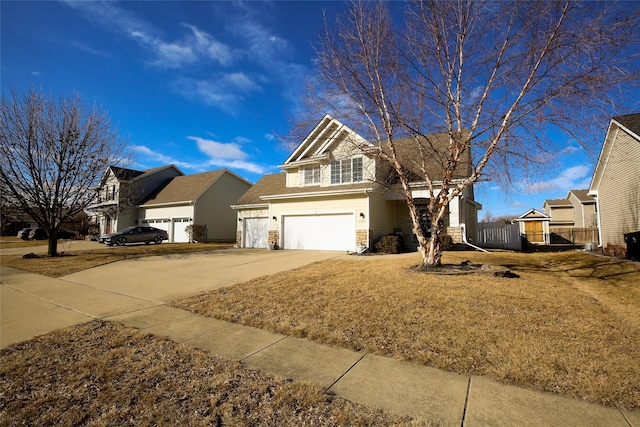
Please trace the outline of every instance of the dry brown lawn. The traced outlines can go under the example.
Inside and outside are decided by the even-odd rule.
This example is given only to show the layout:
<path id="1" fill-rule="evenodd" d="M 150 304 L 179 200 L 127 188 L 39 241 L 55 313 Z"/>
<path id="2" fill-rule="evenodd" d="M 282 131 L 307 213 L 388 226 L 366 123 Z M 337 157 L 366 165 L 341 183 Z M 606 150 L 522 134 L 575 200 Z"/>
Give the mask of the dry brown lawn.
<path id="1" fill-rule="evenodd" d="M 18 238 L 14 236 L 11 237 L 5 236 L 0 237 L 0 248 L 5 249 L 11 248 L 30 247 L 47 245 L 47 241 L 37 240 L 23 240 Z"/>
<path id="2" fill-rule="evenodd" d="M 150 244 L 131 245 L 120 247 L 116 246 L 107 248 L 96 243 L 96 250 L 73 250 L 73 240 L 67 251 L 63 243 L 59 243 L 58 249 L 65 252 L 57 257 L 42 256 L 38 258 L 24 258 L 20 255 L 0 255 L 0 266 L 6 266 L 52 277 L 58 277 L 101 265 L 132 258 L 207 251 L 232 248 L 233 244 L 209 243 L 202 244 L 170 243 L 164 243 L 160 245 Z"/>
<path id="3" fill-rule="evenodd" d="M 417 256 L 389 258 L 371 257 L 326 261 L 295 270 L 261 278 L 174 303 L 174 306 L 205 315 L 333 345 L 369 352 L 468 375 L 482 375 L 506 383 L 578 398 L 610 406 L 620 406 L 631 410 L 640 408 L 640 264 L 577 252 L 528 254 L 508 253 L 448 252 L 443 262 L 458 263 L 469 258 L 474 262 L 508 266 L 519 278 L 502 278 L 482 276 L 444 276 L 419 272 L 411 268 L 419 262 Z"/>
<path id="4" fill-rule="evenodd" d="M 0 411 L 3 425 L 136 425 L 197 426 L 207 425 L 252 426 L 268 425 L 273 426 L 303 425 L 316 426 L 380 426 L 427 425 L 347 401 L 324 392 L 317 386 L 268 376 L 253 370 L 243 369 L 238 363 L 212 356 L 201 351 L 161 338 L 143 334 L 120 325 L 99 321 L 92 322 L 47 334 L 0 351 Z"/>

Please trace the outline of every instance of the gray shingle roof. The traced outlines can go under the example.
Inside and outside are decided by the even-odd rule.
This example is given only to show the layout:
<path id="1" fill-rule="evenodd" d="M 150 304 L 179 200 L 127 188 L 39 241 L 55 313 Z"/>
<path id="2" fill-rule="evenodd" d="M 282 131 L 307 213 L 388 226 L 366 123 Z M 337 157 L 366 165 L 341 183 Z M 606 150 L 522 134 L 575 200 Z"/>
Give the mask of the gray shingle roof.
<path id="1" fill-rule="evenodd" d="M 583 203 L 595 203 L 595 199 L 593 196 L 587 195 L 589 190 L 585 189 L 583 190 L 571 190 L 571 194 L 572 193 Z"/>
<path id="2" fill-rule="evenodd" d="M 613 119 L 624 126 L 628 129 L 635 133 L 635 134 L 640 135 L 640 113 L 633 114 L 625 115 L 613 117 Z"/>
<path id="3" fill-rule="evenodd" d="M 277 173 L 275 174 L 269 174 L 265 175 L 242 196 L 236 201 L 235 205 L 251 205 L 268 203 L 260 197 L 264 196 L 323 193 L 334 191 L 340 191 L 372 188 L 375 184 L 371 182 L 366 182 L 355 184 L 338 185 L 329 187 L 314 186 L 296 187 L 286 187 L 286 173 Z"/>
<path id="4" fill-rule="evenodd" d="M 224 173 L 224 169 L 220 170 L 189 175 L 178 176 L 167 180 L 142 203 L 142 206 L 146 206 L 159 204 L 185 202 L 189 202 L 193 201 Z"/>
<path id="5" fill-rule="evenodd" d="M 419 164 L 421 160 L 420 149 L 422 150 L 426 161 L 425 168 L 430 175 L 430 179 L 438 181 L 443 178 L 443 168 L 447 163 L 449 152 L 449 135 L 446 133 L 430 134 L 425 138 L 417 140 L 413 138 L 404 138 L 395 141 L 396 150 L 401 161 L 419 178 L 422 174 Z M 460 161 L 454 171 L 453 178 L 456 179 L 466 178 L 470 176 L 472 171 L 472 163 L 470 150 L 468 148 L 462 153 Z"/>

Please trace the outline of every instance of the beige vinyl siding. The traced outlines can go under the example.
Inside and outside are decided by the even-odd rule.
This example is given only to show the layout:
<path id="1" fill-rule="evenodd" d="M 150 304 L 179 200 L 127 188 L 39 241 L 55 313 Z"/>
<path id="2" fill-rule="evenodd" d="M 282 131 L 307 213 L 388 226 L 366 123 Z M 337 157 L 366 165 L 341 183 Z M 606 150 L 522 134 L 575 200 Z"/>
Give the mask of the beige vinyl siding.
<path id="1" fill-rule="evenodd" d="M 298 171 L 297 169 L 293 170 L 287 170 L 286 173 L 286 186 L 289 187 L 299 187 L 300 183 Z"/>
<path id="2" fill-rule="evenodd" d="M 465 219 L 466 235 L 471 241 L 475 240 L 475 236 L 477 236 L 477 209 L 475 205 L 465 200 Z"/>
<path id="3" fill-rule="evenodd" d="M 288 199 L 280 201 L 272 201 L 270 215 L 279 217 L 288 214 L 319 214 L 342 213 L 352 212 L 356 214 L 358 224 L 356 228 L 366 227 L 366 217 L 368 212 L 367 195 L 361 194 L 355 194 L 353 195 L 335 195 L 330 198 L 310 198 Z M 365 213 L 365 220 L 360 217 L 360 212 Z"/>
<path id="4" fill-rule="evenodd" d="M 370 218 L 369 229 L 373 232 L 369 239 L 373 245 L 374 243 L 383 236 L 394 232 L 396 227 L 396 201 L 389 201 L 385 199 L 383 194 L 371 194 L 369 201 L 369 212 L 368 217 Z M 406 204 L 402 204 L 406 210 Z"/>
<path id="5" fill-rule="evenodd" d="M 602 240 L 603 245 L 612 244 L 625 245 L 623 233 L 640 230 L 640 142 L 619 128 L 616 133 L 611 152 L 607 160 L 598 189 L 598 197 L 600 213 Z"/>
<path id="6" fill-rule="evenodd" d="M 236 237 L 237 218 L 236 213 L 230 206 L 243 194 L 252 186 L 249 183 L 237 177 L 230 173 L 224 173 L 196 200 L 196 210 L 193 220 L 193 224 L 208 225 L 208 241 L 234 241 Z"/>
<path id="7" fill-rule="evenodd" d="M 574 221 L 574 207 L 553 207 L 551 210 L 551 223 L 555 223 L 558 222 L 566 224 L 568 226 L 572 225 Z"/>

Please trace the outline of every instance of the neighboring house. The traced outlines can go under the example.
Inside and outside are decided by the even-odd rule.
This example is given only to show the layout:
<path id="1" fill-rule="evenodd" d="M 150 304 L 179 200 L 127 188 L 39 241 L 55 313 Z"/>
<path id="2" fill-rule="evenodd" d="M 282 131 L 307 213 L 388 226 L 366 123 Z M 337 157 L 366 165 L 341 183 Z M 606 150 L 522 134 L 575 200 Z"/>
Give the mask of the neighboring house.
<path id="1" fill-rule="evenodd" d="M 174 164 L 141 171 L 113 166 L 109 166 L 103 175 L 96 190 L 95 201 L 86 209 L 94 215 L 94 220 L 99 226 L 99 234 L 105 234 L 118 231 L 130 226 L 138 225 L 138 218 L 136 205 L 147 197 L 168 179 L 178 176 L 184 175 Z"/>
<path id="2" fill-rule="evenodd" d="M 594 197 L 589 195 L 587 190 L 570 190 L 565 199 L 559 199 L 545 200 L 543 206 L 545 214 L 550 217 L 550 227 L 556 227 L 595 228 L 597 225 L 596 208 L 596 201 Z"/>
<path id="3" fill-rule="evenodd" d="M 185 227 L 195 224 L 207 226 L 207 241 L 234 241 L 236 234 L 236 213 L 230 206 L 253 185 L 243 178 L 226 169 L 190 175 L 178 176 L 169 179 L 164 183 L 138 206 L 138 223 L 166 230 L 171 242 L 189 242 L 189 237 Z"/>
<path id="4" fill-rule="evenodd" d="M 605 249 L 608 245 L 625 246 L 623 233 L 640 231 L 640 113 L 621 116 L 613 117 L 610 122 L 590 186 L 588 194 L 595 197 L 597 208 L 598 226 L 600 234 L 600 242 Z"/>
<path id="5" fill-rule="evenodd" d="M 544 245 L 549 244 L 549 225 L 551 218 L 544 213 L 533 208 L 528 211 L 514 220 L 519 224 L 520 230 L 520 234 L 530 243 Z"/>
<path id="6" fill-rule="evenodd" d="M 232 206 L 237 211 L 238 225 L 236 240 L 239 246 L 261 248 L 276 245 L 284 249 L 304 249 L 354 251 L 358 246 L 371 247 L 382 236 L 393 233 L 402 235 L 406 243 L 416 245 L 405 197 L 392 189 L 399 187 L 388 167 L 378 158 L 376 147 L 338 121 L 327 114 L 280 167 L 284 173 L 266 175 L 260 180 Z M 445 232 L 456 242 L 462 241 L 464 236 L 474 236 L 478 211 L 482 207 L 473 199 L 473 186 L 465 189 L 464 194 L 452 200 L 445 221 Z M 423 228 L 430 229 L 425 208 L 429 201 L 429 192 L 424 183 L 420 184 L 412 182 L 413 196 L 424 219 Z M 469 176 L 471 172 L 470 154 L 466 152 L 466 162 L 454 177 L 461 179 Z M 396 140 L 399 149 L 409 147 L 409 139 L 406 144 Z"/>

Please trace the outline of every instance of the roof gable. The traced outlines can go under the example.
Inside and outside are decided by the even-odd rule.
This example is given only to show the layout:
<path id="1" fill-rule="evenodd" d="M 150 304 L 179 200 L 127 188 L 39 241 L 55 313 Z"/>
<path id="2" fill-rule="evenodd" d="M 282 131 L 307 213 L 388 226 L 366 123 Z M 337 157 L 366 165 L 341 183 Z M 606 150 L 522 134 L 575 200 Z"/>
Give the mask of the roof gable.
<path id="1" fill-rule="evenodd" d="M 187 203 L 196 201 L 206 190 L 218 180 L 221 175 L 228 172 L 226 169 L 190 175 L 184 175 L 171 178 L 167 180 L 142 203 L 141 206 L 148 206 L 161 204 L 180 203 Z"/>
<path id="2" fill-rule="evenodd" d="M 596 195 L 609 157 L 616 139 L 618 131 L 621 130 L 627 133 L 640 143 L 640 113 L 613 117 L 610 122 L 594 172 L 588 191 L 588 195 Z"/>
<path id="3" fill-rule="evenodd" d="M 544 205 L 554 208 L 569 207 L 574 207 L 568 199 L 549 199 L 544 201 Z"/>
<path id="4" fill-rule="evenodd" d="M 368 141 L 339 121 L 326 114 L 303 141 L 296 148 L 279 168 L 285 169 L 298 166 L 309 163 L 314 163 L 328 158 L 332 151 L 337 145 L 347 143 L 353 146 L 355 150 L 361 151 L 374 146 Z"/>
<path id="5" fill-rule="evenodd" d="M 579 201 L 583 204 L 588 204 L 595 203 L 595 198 L 594 200 L 593 196 L 588 195 L 588 190 L 584 189 L 582 190 L 570 190 L 567 196 L 567 199 L 570 199 L 572 195 Z"/>
<path id="6" fill-rule="evenodd" d="M 517 218 L 516 217 L 515 221 L 523 221 L 536 220 L 549 221 L 550 217 L 534 208 L 531 209 Z"/>

